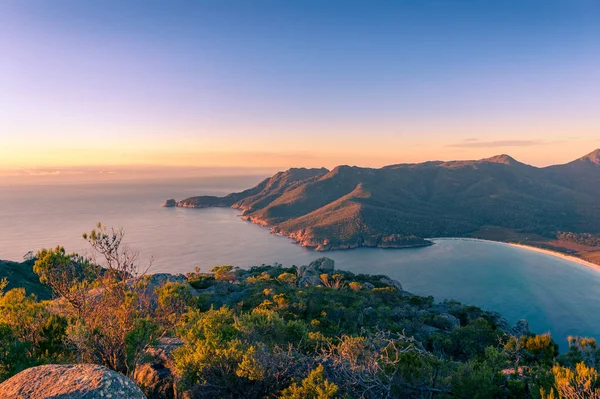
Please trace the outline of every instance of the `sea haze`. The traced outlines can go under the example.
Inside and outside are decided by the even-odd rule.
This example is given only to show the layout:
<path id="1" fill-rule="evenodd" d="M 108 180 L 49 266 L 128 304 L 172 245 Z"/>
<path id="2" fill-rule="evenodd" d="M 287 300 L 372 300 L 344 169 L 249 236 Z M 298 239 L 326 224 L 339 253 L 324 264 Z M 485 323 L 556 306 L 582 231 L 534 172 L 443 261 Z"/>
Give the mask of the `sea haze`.
<path id="1" fill-rule="evenodd" d="M 334 259 L 337 267 L 359 273 L 385 274 L 401 281 L 405 289 L 418 295 L 432 295 L 438 300 L 451 298 L 499 312 L 513 323 L 522 318 L 528 319 L 535 333 L 550 331 L 563 349 L 568 335 L 590 335 L 600 330 L 600 320 L 596 316 L 600 310 L 600 273 L 575 263 L 548 255 L 497 243 L 449 240 L 439 240 L 431 247 L 398 250 L 366 249 L 318 253 L 304 249 L 283 237 L 269 234 L 268 229 L 241 220 L 236 210 L 225 208 L 196 209 L 162 208 L 160 203 L 169 198 L 181 199 L 199 194 L 222 195 L 254 186 L 264 176 L 242 176 L 238 177 L 211 177 L 179 179 L 67 184 L 0 185 L 0 259 L 19 261 L 27 251 L 62 245 L 69 251 L 86 252 L 88 247 L 80 235 L 100 221 L 107 225 L 124 228 L 128 245 L 140 251 L 142 262 L 154 257 L 151 272 L 185 273 L 198 266 L 207 271 L 214 265 L 231 264 L 242 267 L 279 262 L 287 266 L 305 264 L 318 257 L 325 255 Z"/>

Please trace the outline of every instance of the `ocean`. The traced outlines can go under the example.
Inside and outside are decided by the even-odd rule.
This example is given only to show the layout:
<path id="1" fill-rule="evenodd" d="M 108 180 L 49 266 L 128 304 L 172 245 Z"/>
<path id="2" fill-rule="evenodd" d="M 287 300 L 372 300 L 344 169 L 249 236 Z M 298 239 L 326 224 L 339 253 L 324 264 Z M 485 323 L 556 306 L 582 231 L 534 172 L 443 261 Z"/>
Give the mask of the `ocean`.
<path id="1" fill-rule="evenodd" d="M 0 184 L 0 259 L 20 261 L 27 252 L 62 245 L 69 251 L 87 254 L 88 248 L 81 234 L 92 229 L 98 222 L 125 230 L 126 244 L 139 252 L 143 267 L 153 258 L 150 272 L 185 273 L 197 267 L 207 270 L 216 265 L 230 264 L 242 267 L 278 262 L 288 266 L 306 264 L 322 255 L 335 259 L 336 267 L 358 273 L 384 274 L 400 281 L 405 290 L 421 295 L 433 295 L 437 300 L 454 299 L 500 312 L 512 323 L 522 318 L 528 319 L 534 332 L 550 332 L 563 349 L 568 335 L 593 336 L 600 340 L 600 273 L 579 264 L 545 254 L 497 243 L 453 240 L 437 240 L 434 246 L 411 249 L 360 249 L 319 253 L 301 247 L 284 237 L 270 234 L 268 229 L 241 220 L 236 210 L 225 208 L 200 209 L 164 208 L 160 206 L 168 198 L 182 199 L 194 195 L 223 195 L 253 186 L 266 176 L 198 177 L 200 178 L 112 181 L 90 183 Z"/>

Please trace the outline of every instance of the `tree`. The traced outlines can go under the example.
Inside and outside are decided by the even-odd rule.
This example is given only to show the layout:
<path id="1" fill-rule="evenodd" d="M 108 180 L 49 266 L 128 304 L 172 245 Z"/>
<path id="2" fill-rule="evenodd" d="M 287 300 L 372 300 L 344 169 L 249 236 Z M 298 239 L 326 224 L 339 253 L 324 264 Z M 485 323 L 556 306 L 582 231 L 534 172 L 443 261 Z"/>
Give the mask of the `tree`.
<path id="1" fill-rule="evenodd" d="M 158 304 L 155 314 L 155 319 L 167 330 L 175 326 L 178 322 L 181 316 L 186 310 L 192 299 L 192 296 L 189 285 L 173 282 L 167 282 L 165 285 L 156 289 Z"/>
<path id="2" fill-rule="evenodd" d="M 600 399 L 600 391 L 597 371 L 593 368 L 587 366 L 582 362 L 577 364 L 574 370 L 557 365 L 553 366 L 553 371 L 555 383 L 553 388 L 548 392 L 542 389 L 541 394 L 542 399 Z"/>
<path id="3" fill-rule="evenodd" d="M 357 282 L 354 281 L 349 283 L 349 287 L 354 291 L 360 291 L 363 287 L 361 283 Z"/>
<path id="4" fill-rule="evenodd" d="M 362 336 L 343 336 L 337 339 L 337 343 L 327 343 L 319 356 L 322 363 L 327 365 L 330 378 L 339 388 L 341 393 L 351 396 L 355 395 L 362 398 L 391 398 L 400 397 L 405 398 L 422 397 L 426 392 L 430 395 L 446 392 L 438 386 L 439 382 L 436 378 L 438 371 L 438 360 L 431 354 L 422 348 L 421 344 L 412 337 L 408 337 L 402 334 L 393 334 L 382 330 Z"/>
<path id="5" fill-rule="evenodd" d="M 524 336 L 520 337 L 520 339 L 524 353 L 524 358 L 525 362 L 551 365 L 558 354 L 558 346 L 552 339 L 549 333 L 548 334 Z"/>
<path id="6" fill-rule="evenodd" d="M 49 362 L 61 362 L 71 358 L 70 354 L 65 347 L 64 342 L 67 320 L 63 317 L 51 313 L 45 303 L 39 302 L 34 295 L 27 296 L 23 288 L 16 288 L 4 293 L 2 287 L 5 283 L 0 280 L 0 380 L 28 367 Z"/>
<path id="7" fill-rule="evenodd" d="M 320 275 L 320 279 L 323 285 L 323 286 L 337 290 L 339 290 L 345 286 L 345 282 L 343 282 L 343 276 L 340 274 L 334 274 L 330 276 L 328 274 L 324 273 Z"/>
<path id="8" fill-rule="evenodd" d="M 315 370 L 310 372 L 308 376 L 301 381 L 300 385 L 294 383 L 289 387 L 283 390 L 280 397 L 282 399 L 328 399 L 335 398 L 339 388 L 324 377 L 324 367 L 320 363 Z"/>
<path id="9" fill-rule="evenodd" d="M 125 235 L 123 229 L 109 228 L 98 222 L 97 228 L 88 233 L 84 233 L 82 236 L 90 245 L 93 250 L 90 261 L 96 265 L 102 264 L 106 270 L 120 280 L 126 280 L 132 278 L 138 278 L 144 275 L 151 266 L 152 260 L 151 258 L 146 268 L 142 268 L 139 261 L 139 252 L 133 250 L 123 242 Z"/>
<path id="10" fill-rule="evenodd" d="M 568 336 L 569 351 L 560 357 L 560 361 L 561 363 L 570 367 L 574 367 L 578 363 L 583 362 L 588 366 L 596 368 L 600 367 L 600 350 L 597 346 L 596 340 L 593 338 L 578 337 L 574 336 Z"/>
<path id="11" fill-rule="evenodd" d="M 232 283 L 237 280 L 237 272 L 238 268 L 231 265 L 224 265 L 220 266 L 216 266 L 211 269 L 211 271 L 214 275 L 214 278 L 219 281 L 223 281 L 227 282 Z"/>
<path id="12" fill-rule="evenodd" d="M 87 303 L 87 299 L 91 284 L 98 276 L 99 268 L 95 267 L 86 259 L 74 253 L 70 254 L 66 254 L 65 249 L 59 246 L 54 249 L 43 249 L 38 252 L 36 258 L 33 268 L 34 272 L 39 276 L 41 282 L 48 285 L 58 297 L 61 297 L 68 301 L 78 314 L 81 315 Z"/>
<path id="13" fill-rule="evenodd" d="M 143 269 L 138 260 L 138 253 L 129 249 L 123 241 L 124 231 L 106 227 L 99 223 L 96 229 L 82 235 L 92 247 L 92 254 L 88 259 L 75 254 L 67 254 L 62 246 L 52 250 L 40 250 L 34 269 L 41 281 L 49 285 L 57 295 L 66 299 L 67 305 L 64 310 L 72 319 L 66 331 L 66 340 L 73 348 L 80 362 L 99 363 L 119 372 L 129 375 L 133 374 L 136 361 L 145 350 L 173 324 L 173 320 L 164 319 L 160 329 L 154 319 L 156 307 L 160 306 L 167 311 L 177 311 L 180 315 L 182 311 L 176 299 L 169 301 L 163 296 L 158 306 L 152 296 L 157 295 L 147 289 L 147 281 L 142 278 L 147 268 Z M 179 292 L 177 287 L 171 287 L 165 289 L 185 296 L 183 292 Z"/>
<path id="14" fill-rule="evenodd" d="M 507 358 L 505 354 L 493 347 L 488 347 L 482 357 L 460 364 L 457 371 L 452 376 L 452 393 L 458 397 L 462 398 L 483 399 L 504 397 L 506 379 L 501 371 L 506 367 L 507 362 Z"/>
<path id="15" fill-rule="evenodd" d="M 290 286 L 295 286 L 297 280 L 297 276 L 294 273 L 284 272 L 277 277 L 277 280 L 281 282 Z"/>

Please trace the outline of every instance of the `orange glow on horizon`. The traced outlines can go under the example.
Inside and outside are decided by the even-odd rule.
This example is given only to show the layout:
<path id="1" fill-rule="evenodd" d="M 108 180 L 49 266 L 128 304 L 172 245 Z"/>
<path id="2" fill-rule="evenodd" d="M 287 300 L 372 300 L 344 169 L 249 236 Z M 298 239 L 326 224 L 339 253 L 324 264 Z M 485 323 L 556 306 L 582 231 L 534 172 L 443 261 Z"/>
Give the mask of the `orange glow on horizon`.
<path id="1" fill-rule="evenodd" d="M 379 167 L 391 164 L 421 162 L 432 160 L 455 160 L 478 159 L 504 153 L 511 155 L 519 161 L 537 166 L 565 163 L 584 155 L 600 146 L 600 140 L 585 140 L 568 142 L 501 140 L 490 142 L 471 139 L 456 143 L 421 143 L 414 141 L 390 140 L 389 144 L 382 143 L 378 140 L 371 142 L 348 141 L 339 145 L 327 142 L 316 144 L 314 149 L 297 147 L 293 150 L 286 146 L 255 145 L 248 149 L 234 148 L 205 149 L 200 146 L 191 146 L 187 148 L 167 147 L 162 149 L 154 147 L 137 148 L 129 146 L 121 150 L 115 150 L 106 146 L 99 148 L 66 148 L 54 146 L 5 146 L 0 151 L 0 169 L 43 168 L 62 167 L 148 165 L 179 167 L 274 167 L 278 168 L 299 167 L 323 167 L 331 168 L 340 164 L 346 164 L 369 167 Z"/>

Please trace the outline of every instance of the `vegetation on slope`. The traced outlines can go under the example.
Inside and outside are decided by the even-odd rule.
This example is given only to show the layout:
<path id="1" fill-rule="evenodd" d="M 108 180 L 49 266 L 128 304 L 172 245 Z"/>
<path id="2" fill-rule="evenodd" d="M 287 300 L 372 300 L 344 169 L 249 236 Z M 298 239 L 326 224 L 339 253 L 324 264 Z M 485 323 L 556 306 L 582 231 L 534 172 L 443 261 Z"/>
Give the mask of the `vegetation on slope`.
<path id="1" fill-rule="evenodd" d="M 48 286 L 45 285 L 40 282 L 38 277 L 33 271 L 34 259 L 28 259 L 21 263 L 0 260 L 0 281 L 6 278 L 7 284 L 6 289 L 8 290 L 19 287 L 24 289 L 27 294 L 34 294 L 38 298 L 42 300 L 50 299 L 52 294 Z"/>
<path id="2" fill-rule="evenodd" d="M 600 149 L 587 156 L 565 165 L 537 168 L 523 164 L 506 155 L 475 161 L 434 162 L 394 165 L 379 169 L 339 166 L 329 172 L 323 169 L 293 169 L 279 173 L 250 190 L 221 198 L 211 197 L 193 197 L 179 202 L 178 206 L 197 207 L 216 206 L 230 206 L 242 210 L 244 219 L 271 227 L 274 232 L 289 236 L 305 246 L 321 250 L 361 247 L 398 247 L 428 245 L 427 237 L 476 236 L 484 228 L 504 228 L 512 234 L 537 235 L 547 240 L 552 239 L 560 232 L 600 234 L 600 203 L 596 200 L 600 195 Z"/>
<path id="3" fill-rule="evenodd" d="M 361 275 L 335 270 L 325 258 L 303 268 L 260 265 L 244 271 L 228 265 L 213 268 L 209 274 L 198 270 L 184 277 L 167 275 L 143 276 L 133 253 L 121 245 L 122 234 L 100 226 L 87 237 L 94 251 L 103 258 L 105 269 L 101 274 L 96 267 L 86 267 L 84 260 L 59 248 L 40 252 L 34 266 L 36 272 L 56 293 L 55 301 L 40 301 L 19 287 L 7 291 L 5 282 L 0 288 L 0 381 L 29 366 L 48 363 L 97 363 L 136 378 L 136 371 L 157 341 L 169 336 L 181 343 L 173 353 L 173 382 L 179 395 L 189 398 L 551 398 L 599 397 L 600 383 L 596 370 L 600 365 L 600 352 L 592 339 L 570 338 L 568 352 L 558 357 L 557 346 L 548 335 L 533 335 L 523 328 L 510 328 L 499 315 L 453 301 L 435 303 L 432 297 L 419 297 L 403 291 L 398 283 L 381 276 Z"/>
<path id="4" fill-rule="evenodd" d="M 567 242 L 570 242 L 590 247 L 594 247 L 599 246 L 600 248 L 600 234 L 594 234 L 584 233 L 580 234 L 565 232 L 559 232 L 557 235 L 557 239 Z"/>

